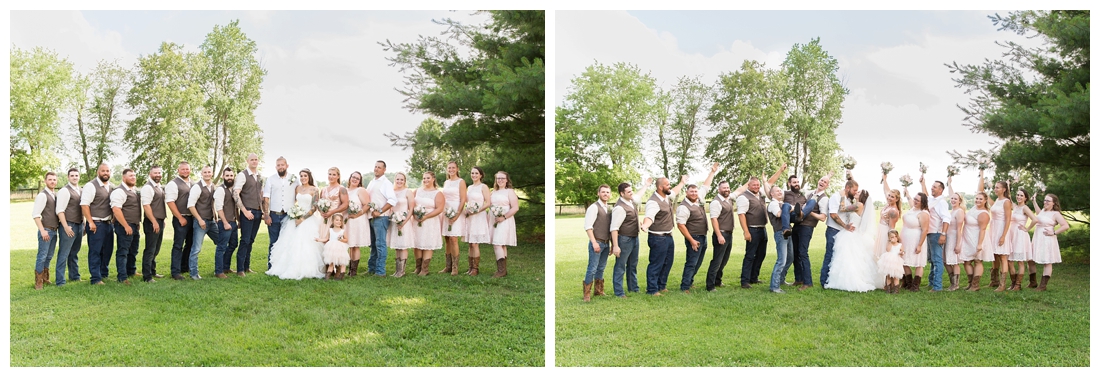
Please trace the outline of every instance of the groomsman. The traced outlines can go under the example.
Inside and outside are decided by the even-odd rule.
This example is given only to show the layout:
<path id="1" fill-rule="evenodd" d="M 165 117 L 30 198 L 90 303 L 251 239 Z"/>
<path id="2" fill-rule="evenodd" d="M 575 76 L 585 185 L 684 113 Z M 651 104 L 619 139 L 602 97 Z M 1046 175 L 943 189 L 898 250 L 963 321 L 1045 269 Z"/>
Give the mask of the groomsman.
<path id="1" fill-rule="evenodd" d="M 269 231 L 269 238 L 268 269 L 271 269 L 271 250 L 279 237 L 282 223 L 287 217 L 286 211 L 294 206 L 296 189 L 300 184 L 295 174 L 287 174 L 288 164 L 284 157 L 280 156 L 276 161 L 276 169 L 277 173 L 269 177 L 265 183 L 263 190 L 263 205 L 264 221 Z M 238 276 L 244 276 L 244 271 L 237 271 Z"/>
<path id="2" fill-rule="evenodd" d="M 625 274 L 628 290 L 632 292 L 640 292 L 637 280 L 637 270 L 639 247 L 638 237 L 639 233 L 639 223 L 633 189 L 629 183 L 624 182 L 618 185 L 618 192 L 620 196 L 611 214 L 610 237 L 612 252 L 616 257 L 613 273 L 613 287 L 615 295 L 620 298 L 627 298 L 623 289 L 623 279 Z M 643 190 L 651 184 L 651 179 L 647 178 L 644 185 L 639 188 Z"/>
<path id="3" fill-rule="evenodd" d="M 747 185 L 748 190 L 739 195 L 736 200 L 737 206 L 737 213 L 746 243 L 746 250 L 743 260 L 740 280 L 741 288 L 751 288 L 751 284 L 761 283 L 758 278 L 761 266 L 766 255 L 767 243 L 767 233 L 765 227 L 768 222 L 763 193 L 769 191 L 774 184 L 786 165 L 771 176 L 764 185 L 764 192 L 761 191 L 761 181 L 756 177 L 751 177 Z"/>
<path id="4" fill-rule="evenodd" d="M 649 263 L 647 267 L 647 294 L 659 296 L 666 291 L 667 278 L 674 260 L 674 243 L 671 233 L 675 225 L 671 201 L 678 195 L 688 176 L 684 175 L 676 187 L 672 189 L 668 178 L 658 178 L 657 183 L 657 189 L 647 201 L 645 209 L 645 218 L 642 224 L 642 230 L 648 232 L 647 243 L 650 249 L 649 256 Z"/>
<path id="5" fill-rule="evenodd" d="M 216 222 L 216 226 L 221 226 L 218 232 L 215 255 L 215 277 L 225 279 L 228 274 L 233 272 L 229 268 L 234 251 L 238 248 L 238 215 L 236 203 L 232 192 L 235 182 L 235 176 L 233 168 L 227 167 L 222 171 L 223 185 L 218 185 L 213 194 L 213 208 L 220 220 Z"/>
<path id="6" fill-rule="evenodd" d="M 159 278 L 164 277 L 156 273 L 156 258 L 159 254 L 163 238 L 164 221 L 166 217 L 165 193 L 160 184 L 163 176 L 163 172 L 160 166 L 154 165 L 150 170 L 146 183 L 142 186 L 140 194 L 141 202 L 144 214 L 144 219 L 142 224 L 145 237 L 145 245 L 142 255 L 142 270 L 141 275 L 144 282 L 155 282 L 154 277 Z"/>
<path id="7" fill-rule="evenodd" d="M 810 262 L 808 258 L 808 250 L 814 229 L 819 221 L 826 221 L 826 216 L 821 212 L 820 207 L 831 177 L 831 173 L 818 181 L 816 190 L 808 198 L 802 194 L 799 177 L 792 175 L 788 178 L 788 191 L 784 192 L 783 202 L 791 205 L 802 212 L 802 221 L 795 220 L 792 230 L 792 241 L 788 244 L 794 249 L 794 262 L 788 260 L 780 275 L 785 277 L 789 266 L 793 263 L 795 271 L 795 284 L 801 291 L 810 288 L 813 284 Z M 812 200 L 815 204 L 807 206 L 807 202 Z"/>
<path id="8" fill-rule="evenodd" d="M 929 227 L 930 233 L 927 234 L 927 243 L 932 265 L 928 279 L 931 292 L 940 292 L 943 288 L 942 276 L 944 268 L 944 246 L 946 242 L 946 234 L 952 218 L 947 200 L 943 194 L 944 184 L 940 181 L 935 181 L 932 186 L 931 194 L 928 198 L 929 214 Z M 928 193 L 923 174 L 920 179 L 923 192 Z M 957 280 L 958 276 L 951 276 L 952 281 Z"/>
<path id="9" fill-rule="evenodd" d="M 237 174 L 233 188 L 234 201 L 240 212 L 240 244 L 237 257 L 237 269 L 239 277 L 244 272 L 253 272 L 250 268 L 252 247 L 259 229 L 260 223 L 264 214 L 261 207 L 263 186 L 258 170 L 259 159 L 255 153 L 250 153 L 247 158 L 248 168 Z"/>
<path id="10" fill-rule="evenodd" d="M 111 174 L 110 167 L 104 163 L 97 168 L 97 177 L 84 185 L 80 198 L 81 211 L 87 223 L 86 233 L 88 238 L 88 260 L 91 277 L 90 283 L 94 285 L 104 285 L 103 278 L 109 275 L 108 269 L 113 247 L 111 216 L 110 195 L 112 189 L 109 182 Z"/>
<path id="11" fill-rule="evenodd" d="M 188 256 L 193 244 L 193 236 L 192 215 L 187 209 L 187 202 L 189 198 L 189 191 L 194 183 L 190 178 L 191 169 L 188 162 L 183 161 L 178 164 L 177 177 L 166 184 L 165 189 L 165 198 L 166 204 L 173 216 L 173 228 L 174 232 L 173 245 L 171 253 L 171 277 L 176 280 L 183 280 L 182 271 L 187 264 Z"/>
<path id="12" fill-rule="evenodd" d="M 605 184 L 598 187 L 598 200 L 587 208 L 583 225 L 589 239 L 588 252 L 588 262 L 585 276 L 583 282 L 583 301 L 587 302 L 591 299 L 593 288 L 595 288 L 595 295 L 599 296 L 603 295 L 603 277 L 607 259 L 611 252 L 609 241 L 611 234 L 610 227 L 611 217 L 607 202 L 610 198 L 610 187 Z"/>
<path id="13" fill-rule="evenodd" d="M 56 195 L 56 212 L 61 228 L 59 232 L 59 246 L 56 267 L 56 285 L 63 286 L 66 282 L 66 268 L 68 272 L 68 281 L 79 281 L 80 277 L 78 265 L 78 253 L 81 247 L 84 230 L 84 219 L 81 213 L 80 203 L 81 199 L 81 189 L 79 185 L 80 174 L 78 169 L 72 168 L 67 171 L 68 184 L 59 190 Z"/>
<path id="14" fill-rule="evenodd" d="M 704 259 L 707 246 L 706 236 L 708 231 L 708 219 L 705 211 L 703 198 L 709 189 L 719 165 L 715 162 L 708 176 L 701 187 L 691 184 L 686 187 L 686 197 L 678 206 L 676 219 L 678 231 L 684 236 L 687 247 L 685 254 L 685 262 L 680 289 L 685 293 L 689 293 L 700 265 Z"/>
<path id="15" fill-rule="evenodd" d="M 55 191 L 57 180 L 55 172 L 47 172 L 44 178 L 46 187 L 41 190 L 36 197 L 32 211 L 32 218 L 35 222 L 38 230 L 38 251 L 35 266 L 35 290 L 43 289 L 43 284 L 49 284 L 49 267 L 57 242 L 57 233 L 60 222 L 56 211 L 56 198 Z M 63 275 L 58 274 L 59 280 L 64 280 Z"/>
<path id="16" fill-rule="evenodd" d="M 213 175 L 212 167 L 208 164 L 202 168 L 201 173 L 202 180 L 191 188 L 188 199 L 187 209 L 191 212 L 193 221 L 193 243 L 188 262 L 191 280 L 201 280 L 198 270 L 198 256 L 201 252 L 204 236 L 209 236 L 212 242 L 217 243 L 219 234 L 219 229 L 216 222 L 213 200 L 214 185 L 212 181 Z M 240 255 L 237 262 L 240 263 Z"/>
<path id="17" fill-rule="evenodd" d="M 127 168 L 122 171 L 122 184 L 110 193 L 110 204 L 113 212 L 114 226 L 117 240 L 116 265 L 117 282 L 130 285 L 128 278 L 136 273 L 136 256 L 138 251 L 140 238 L 138 226 L 141 222 L 141 214 L 142 210 L 140 194 L 136 186 L 136 173 L 131 169 Z"/>
<path id="18" fill-rule="evenodd" d="M 387 244 L 386 240 L 392 207 L 397 204 L 397 198 L 393 189 L 393 184 L 385 175 L 387 165 L 383 160 L 377 160 L 374 169 L 374 178 L 366 187 L 369 193 L 371 202 L 375 204 L 375 208 L 372 212 L 370 221 L 371 227 L 371 254 L 368 260 L 368 271 L 382 277 L 386 276 L 385 268 L 387 255 Z M 356 269 L 359 262 L 354 260 Z"/>
<path id="19" fill-rule="evenodd" d="M 850 179 L 846 182 L 843 190 L 832 195 L 829 200 L 828 205 L 828 214 L 826 235 L 826 251 L 822 265 L 819 279 L 823 288 L 828 281 L 830 267 L 836 235 L 842 230 L 855 231 L 855 226 L 847 223 L 848 218 L 841 213 L 854 212 L 858 207 L 853 203 L 855 196 L 859 191 L 857 182 Z M 843 198 L 848 198 L 848 205 L 842 207 Z"/>
<path id="20" fill-rule="evenodd" d="M 709 265 L 706 278 L 706 291 L 713 291 L 718 287 L 724 287 L 722 280 L 723 271 L 728 261 L 731 247 L 732 233 L 735 225 L 734 208 L 733 202 L 730 197 L 731 191 L 728 181 L 722 181 L 718 187 L 718 193 L 710 203 L 710 215 L 711 226 L 714 230 L 711 239 L 711 243 L 713 250 L 712 258 Z"/>

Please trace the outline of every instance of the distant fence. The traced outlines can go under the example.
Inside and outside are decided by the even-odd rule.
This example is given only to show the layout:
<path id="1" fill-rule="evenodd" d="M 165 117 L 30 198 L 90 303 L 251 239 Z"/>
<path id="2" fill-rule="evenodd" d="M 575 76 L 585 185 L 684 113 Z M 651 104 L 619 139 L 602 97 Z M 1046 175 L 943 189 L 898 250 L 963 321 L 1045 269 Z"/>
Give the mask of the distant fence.
<path id="1" fill-rule="evenodd" d="M 10 191 L 10 201 L 18 201 L 33 200 L 38 191 L 42 189 L 18 189 Z"/>
<path id="2" fill-rule="evenodd" d="M 585 213 L 585 209 L 582 205 L 576 204 L 556 204 L 557 210 L 555 215 L 582 215 Z"/>

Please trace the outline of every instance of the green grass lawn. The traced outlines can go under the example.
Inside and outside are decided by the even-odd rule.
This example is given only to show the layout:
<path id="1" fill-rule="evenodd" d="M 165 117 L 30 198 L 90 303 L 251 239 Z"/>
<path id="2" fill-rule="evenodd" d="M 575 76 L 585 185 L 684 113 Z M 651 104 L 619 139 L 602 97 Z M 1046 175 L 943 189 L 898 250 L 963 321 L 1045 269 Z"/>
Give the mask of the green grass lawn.
<path id="1" fill-rule="evenodd" d="M 206 239 L 199 263 L 203 281 L 174 281 L 167 277 L 150 284 L 133 278 L 133 287 L 116 283 L 113 256 L 106 286 L 90 286 L 88 279 L 86 242 L 80 254 L 82 282 L 33 290 L 33 268 L 37 245 L 34 224 L 27 218 L 33 203 L 11 203 L 10 357 L 12 366 L 539 366 L 544 365 L 544 248 L 540 241 L 509 249 L 509 275 L 501 279 L 489 278 L 496 269 L 491 247 L 482 246 L 481 276 L 473 277 L 434 274 L 445 266 L 441 251 L 432 261 L 432 275 L 425 277 L 381 278 L 364 276 L 338 281 L 284 281 L 264 274 L 269 237 L 263 224 L 254 246 L 252 268 L 258 272 L 244 277 L 212 278 L 214 245 Z M 169 225 L 158 261 L 158 272 L 168 276 L 172 231 Z M 466 246 L 462 244 L 462 272 L 466 271 Z M 392 275 L 394 253 L 391 248 L 387 269 Z M 364 253 L 360 271 L 365 270 L 368 253 Z"/>
<path id="2" fill-rule="evenodd" d="M 1089 266 L 1073 259 L 1056 265 L 1047 292 L 1024 291 L 996 293 L 988 287 L 988 264 L 980 292 L 907 292 L 889 296 L 881 291 L 857 293 L 821 289 L 819 285 L 805 291 L 784 287 L 788 294 L 769 293 L 767 285 L 775 261 L 774 244 L 769 236 L 768 254 L 759 276 L 764 283 L 745 290 L 738 287 L 745 241 L 736 236 L 725 272 L 725 287 L 711 293 L 705 292 L 705 276 L 711 253 L 709 245 L 704 266 L 696 276 L 692 295 L 678 292 L 684 262 L 684 238 L 676 233 L 676 261 L 668 280 L 670 292 L 659 298 L 644 295 L 648 248 L 642 234 L 637 278 L 643 293 L 629 293 L 627 299 L 614 298 L 611 285 L 614 257 L 609 257 L 605 278 L 607 295 L 585 303 L 581 300 L 587 249 L 582 216 L 556 217 L 556 364 L 560 366 L 1089 366 Z M 810 256 L 816 285 L 824 252 L 824 224 L 820 224 L 811 243 Z M 793 267 L 786 280 L 793 281 Z"/>

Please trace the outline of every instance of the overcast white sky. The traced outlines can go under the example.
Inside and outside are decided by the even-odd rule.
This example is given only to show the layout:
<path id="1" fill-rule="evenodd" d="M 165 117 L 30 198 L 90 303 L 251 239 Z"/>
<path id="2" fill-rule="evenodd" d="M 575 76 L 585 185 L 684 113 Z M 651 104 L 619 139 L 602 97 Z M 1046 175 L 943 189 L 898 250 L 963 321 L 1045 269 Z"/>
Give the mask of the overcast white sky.
<path id="1" fill-rule="evenodd" d="M 404 133 L 413 129 L 428 116 L 403 109 L 403 97 L 393 89 L 402 86 L 403 75 L 384 59 L 389 55 L 377 43 L 388 39 L 395 42 L 414 42 L 419 35 L 439 35 L 445 28 L 430 21 L 449 17 L 465 23 L 484 23 L 488 15 L 471 16 L 468 11 L 61 11 L 11 11 L 11 44 L 19 48 L 47 47 L 66 57 L 83 73 L 89 73 L 100 59 L 116 59 L 125 66 L 133 66 L 140 55 L 154 54 L 163 41 L 182 43 L 187 50 L 195 51 L 215 25 L 225 25 L 238 18 L 241 28 L 258 46 L 258 56 L 267 73 L 262 86 L 262 103 L 256 111 L 256 120 L 263 132 L 265 152 L 260 169 L 267 174 L 274 173 L 275 158 L 286 156 L 292 172 L 307 166 L 316 173 L 337 165 L 345 178 L 355 169 L 368 174 L 377 159 L 387 160 L 390 171 L 405 170 L 409 152 L 393 146 L 383 135 L 388 132 Z"/>
<path id="2" fill-rule="evenodd" d="M 920 161 L 930 166 L 927 180 L 946 180 L 946 167 L 952 161 L 945 151 L 988 148 L 992 137 L 974 133 L 962 125 L 963 114 L 955 105 L 967 103 L 969 96 L 955 85 L 945 63 L 976 64 L 987 58 L 998 59 L 1004 50 L 993 42 L 1011 40 L 1030 46 L 1039 43 L 1006 31 L 998 32 L 987 16 L 996 12 L 990 11 L 557 11 L 556 40 L 555 104 L 560 106 L 572 80 L 593 63 L 629 62 L 650 73 L 662 87 L 671 88 L 680 75 L 701 75 L 704 82 L 713 83 L 720 73 L 736 70 L 746 58 L 765 62 L 768 67 L 777 68 L 793 45 L 820 36 L 822 46 L 840 62 L 839 76 L 850 92 L 843 104 L 843 121 L 836 131 L 841 147 L 858 161 L 854 176 L 875 200 L 882 200 L 879 163 L 889 161 L 895 165 L 890 184 L 900 189 L 897 178 L 908 172 L 916 181 Z M 974 192 L 977 170 L 963 170 L 954 185 L 959 191 Z M 699 163 L 693 180 L 703 180 L 705 164 Z"/>

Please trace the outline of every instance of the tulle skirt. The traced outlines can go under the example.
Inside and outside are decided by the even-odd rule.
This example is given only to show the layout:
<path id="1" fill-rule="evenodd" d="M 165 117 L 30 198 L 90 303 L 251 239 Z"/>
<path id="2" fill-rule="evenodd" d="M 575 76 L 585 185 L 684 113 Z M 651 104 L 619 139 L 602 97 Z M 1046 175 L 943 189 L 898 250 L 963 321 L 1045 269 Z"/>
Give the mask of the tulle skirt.
<path id="1" fill-rule="evenodd" d="M 830 267 L 828 282 L 824 288 L 858 292 L 873 291 L 876 287 L 875 280 L 877 280 L 877 266 L 873 256 L 874 238 L 870 236 L 864 236 L 854 232 L 842 231 L 835 237 L 834 250 Z"/>
<path id="2" fill-rule="evenodd" d="M 350 256 L 348 251 L 349 245 L 346 243 L 331 239 L 324 245 L 323 260 L 326 265 L 335 263 L 337 265 L 345 266 L 349 264 Z"/>
<path id="3" fill-rule="evenodd" d="M 265 273 L 284 279 L 299 280 L 305 278 L 321 278 L 325 276 L 322 254 L 324 244 L 314 241 L 318 236 L 317 230 L 322 224 L 321 217 L 318 213 L 302 221 L 301 225 L 295 225 L 294 219 L 283 220 L 279 240 L 272 246 L 271 268 Z"/>

